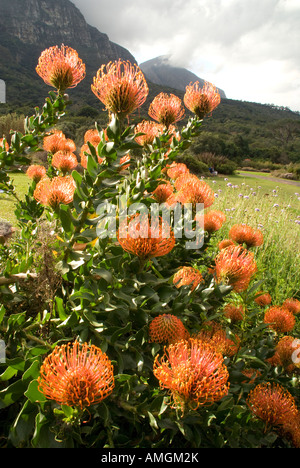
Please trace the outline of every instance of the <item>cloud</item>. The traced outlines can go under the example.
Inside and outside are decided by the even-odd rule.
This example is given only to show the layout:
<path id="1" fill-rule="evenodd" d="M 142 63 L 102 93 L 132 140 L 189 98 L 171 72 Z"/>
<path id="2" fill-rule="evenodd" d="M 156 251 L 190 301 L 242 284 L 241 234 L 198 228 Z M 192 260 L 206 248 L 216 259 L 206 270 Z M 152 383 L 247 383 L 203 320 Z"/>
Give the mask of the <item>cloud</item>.
<path id="1" fill-rule="evenodd" d="M 224 90 L 229 98 L 246 100 L 288 106 L 295 110 L 300 110 L 300 56 L 299 52 L 300 34 L 300 0 L 113 0 L 72 0 L 89 23 L 108 35 L 111 40 L 127 48 L 140 63 L 160 55 L 170 54 L 174 64 L 190 69 L 200 77 L 211 81 Z"/>

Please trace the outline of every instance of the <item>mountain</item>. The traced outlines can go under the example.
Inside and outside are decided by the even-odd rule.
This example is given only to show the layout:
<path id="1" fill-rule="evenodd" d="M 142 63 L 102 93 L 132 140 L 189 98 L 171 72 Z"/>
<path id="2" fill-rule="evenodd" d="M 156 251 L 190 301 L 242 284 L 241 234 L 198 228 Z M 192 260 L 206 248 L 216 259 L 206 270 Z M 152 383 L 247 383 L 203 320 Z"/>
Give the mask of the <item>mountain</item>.
<path id="1" fill-rule="evenodd" d="M 116 43 L 110 41 L 107 35 L 87 24 L 84 17 L 76 6 L 70 0 L 0 0 L 0 78 L 6 82 L 6 101 L 12 103 L 25 103 L 43 100 L 49 90 L 49 86 L 45 85 L 35 70 L 41 52 L 46 48 L 56 45 L 64 44 L 77 50 L 79 56 L 86 65 L 87 76 L 79 86 L 72 91 L 73 97 L 84 96 L 85 102 L 95 102 L 90 87 L 93 77 L 102 64 L 121 58 L 136 63 L 135 59 L 129 51 Z"/>
<path id="2" fill-rule="evenodd" d="M 185 91 L 186 86 L 191 82 L 199 81 L 201 88 L 204 84 L 205 80 L 199 77 L 185 68 L 173 66 L 168 55 L 163 55 L 149 60 L 140 64 L 139 65 L 147 80 L 158 85 L 165 86 L 183 91 Z M 226 98 L 225 92 L 218 88 L 221 98 Z"/>

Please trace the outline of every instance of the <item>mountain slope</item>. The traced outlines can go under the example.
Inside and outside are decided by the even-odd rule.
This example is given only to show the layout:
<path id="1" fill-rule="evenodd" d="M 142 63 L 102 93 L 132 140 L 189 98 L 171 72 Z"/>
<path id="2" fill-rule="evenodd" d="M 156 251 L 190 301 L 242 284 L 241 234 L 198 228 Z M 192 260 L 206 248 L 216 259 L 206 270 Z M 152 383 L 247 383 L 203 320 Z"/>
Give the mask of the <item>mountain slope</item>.
<path id="1" fill-rule="evenodd" d="M 169 60 L 168 56 L 160 56 L 155 58 L 139 64 L 140 67 L 148 80 L 152 82 L 160 85 L 165 86 L 184 91 L 187 85 L 191 82 L 199 81 L 202 87 L 204 84 L 205 80 L 199 77 L 190 71 L 185 68 L 173 66 Z M 218 88 L 222 99 L 226 97 L 226 96 L 224 91 Z"/>
<path id="2" fill-rule="evenodd" d="M 39 55 L 46 48 L 63 43 L 77 50 L 80 57 L 86 65 L 87 76 L 80 86 L 72 91 L 73 96 L 82 97 L 88 93 L 88 101 L 94 102 L 90 87 L 92 78 L 103 63 L 119 59 L 129 60 L 133 63 L 137 62 L 132 54 L 126 49 L 110 41 L 107 35 L 100 32 L 95 28 L 87 24 L 79 9 L 70 0 L 0 0 L 0 78 L 6 81 L 7 102 L 33 102 L 37 99 L 41 101 L 50 88 L 43 84 L 35 71 Z"/>

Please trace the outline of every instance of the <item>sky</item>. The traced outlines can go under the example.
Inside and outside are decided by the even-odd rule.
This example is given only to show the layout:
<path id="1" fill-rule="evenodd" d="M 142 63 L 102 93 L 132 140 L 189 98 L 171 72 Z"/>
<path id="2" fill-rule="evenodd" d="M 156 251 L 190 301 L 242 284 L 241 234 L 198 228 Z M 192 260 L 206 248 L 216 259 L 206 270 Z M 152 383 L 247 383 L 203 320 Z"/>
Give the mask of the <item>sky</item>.
<path id="1" fill-rule="evenodd" d="M 110 40 L 128 49 L 139 64 L 143 62 L 161 55 L 170 55 L 174 65 L 186 68 L 201 78 L 210 82 L 225 92 L 227 98 L 286 107 L 294 111 L 300 111 L 300 0 L 71 0 L 79 9 L 88 23 L 107 35 Z"/>

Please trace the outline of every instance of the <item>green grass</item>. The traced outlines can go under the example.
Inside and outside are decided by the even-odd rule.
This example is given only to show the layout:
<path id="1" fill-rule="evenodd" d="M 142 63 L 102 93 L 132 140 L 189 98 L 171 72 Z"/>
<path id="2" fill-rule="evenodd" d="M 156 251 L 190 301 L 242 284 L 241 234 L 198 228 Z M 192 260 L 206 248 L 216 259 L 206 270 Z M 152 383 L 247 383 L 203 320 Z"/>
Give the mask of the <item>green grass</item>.
<path id="1" fill-rule="evenodd" d="M 0 193 L 0 219 L 5 220 L 9 222 L 14 226 L 18 223 L 14 213 L 16 201 L 15 197 L 2 193 Z M 15 186 L 17 196 L 22 199 L 27 192 L 29 187 L 31 183 L 30 179 L 23 173 L 15 173 L 10 176 L 13 181 Z"/>
<path id="2" fill-rule="evenodd" d="M 213 187 L 216 194 L 216 199 L 211 209 L 220 209 L 226 214 L 227 219 L 221 230 L 217 232 L 215 239 L 216 243 L 223 239 L 227 238 L 231 225 L 243 223 L 262 230 L 264 237 L 264 244 L 254 250 L 259 271 L 258 277 L 265 280 L 265 286 L 272 294 L 276 303 L 281 303 L 285 298 L 294 296 L 300 293 L 300 201 L 299 196 L 300 188 L 284 183 L 241 176 L 217 177 L 213 180 L 209 179 L 208 183 Z"/>

